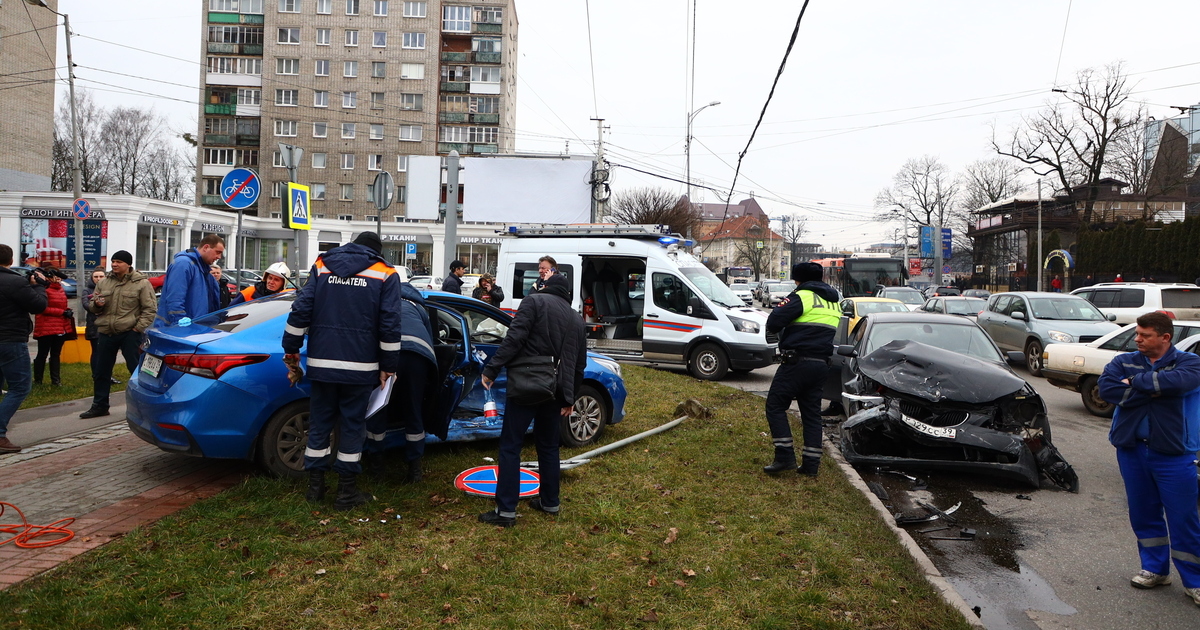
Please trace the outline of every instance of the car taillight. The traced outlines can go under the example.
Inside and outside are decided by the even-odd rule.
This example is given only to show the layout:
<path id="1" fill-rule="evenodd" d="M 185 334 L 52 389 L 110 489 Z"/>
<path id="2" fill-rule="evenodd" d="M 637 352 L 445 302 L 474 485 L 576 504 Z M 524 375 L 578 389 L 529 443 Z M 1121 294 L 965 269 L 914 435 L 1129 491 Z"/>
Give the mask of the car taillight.
<path id="1" fill-rule="evenodd" d="M 217 379 L 230 369 L 263 362 L 268 359 L 270 355 L 256 354 L 170 354 L 163 357 L 163 362 L 171 369 L 208 378 Z"/>
<path id="2" fill-rule="evenodd" d="M 1160 310 L 1156 312 L 1159 312 L 1165 314 L 1171 319 L 1176 319 L 1176 315 L 1171 311 L 1167 310 Z"/>

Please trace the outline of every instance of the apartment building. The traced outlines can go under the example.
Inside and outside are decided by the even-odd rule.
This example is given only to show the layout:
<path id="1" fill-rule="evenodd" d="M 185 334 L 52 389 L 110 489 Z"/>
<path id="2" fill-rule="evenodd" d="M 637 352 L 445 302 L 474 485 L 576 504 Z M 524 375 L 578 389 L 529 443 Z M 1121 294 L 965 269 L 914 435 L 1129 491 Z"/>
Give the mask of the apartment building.
<path id="1" fill-rule="evenodd" d="M 205 207 L 222 208 L 220 181 L 232 168 L 247 167 L 259 174 L 263 192 L 256 207 L 247 211 L 263 218 L 276 215 L 289 175 L 277 149 L 280 141 L 304 149 L 297 182 L 311 187 L 313 218 L 336 220 L 376 220 L 369 187 L 380 170 L 394 175 L 398 192 L 383 221 L 404 221 L 408 157 L 444 155 L 455 149 L 463 156 L 514 151 L 517 21 L 513 0 L 202 0 L 205 4 L 203 49 L 205 94 L 201 107 L 197 197 Z"/>
<path id="2" fill-rule="evenodd" d="M 0 112 L 4 112 L 0 119 L 0 190 L 49 191 L 51 187 L 53 142 L 57 35 L 60 31 L 56 24 L 57 0 L 46 0 L 50 9 L 15 1 L 0 2 Z"/>

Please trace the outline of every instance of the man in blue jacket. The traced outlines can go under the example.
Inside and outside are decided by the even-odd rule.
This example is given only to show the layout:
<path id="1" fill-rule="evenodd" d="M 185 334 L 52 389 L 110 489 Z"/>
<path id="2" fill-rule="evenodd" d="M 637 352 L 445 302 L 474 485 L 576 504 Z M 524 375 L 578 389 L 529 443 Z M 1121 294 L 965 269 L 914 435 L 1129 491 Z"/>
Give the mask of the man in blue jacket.
<path id="1" fill-rule="evenodd" d="M 307 334 L 307 375 L 311 381 L 309 429 L 304 462 L 309 474 L 308 501 L 323 501 L 326 490 L 323 477 L 331 467 L 340 477 L 334 508 L 345 511 L 374 499 L 371 495 L 356 490 L 356 477 L 361 471 L 361 456 L 366 434 L 366 413 L 371 393 L 397 371 L 402 341 L 400 276 L 379 254 L 383 245 L 375 232 L 364 232 L 352 243 L 329 250 L 315 260 L 308 281 L 295 297 L 282 340 L 286 359 L 297 360 Z M 334 459 L 330 437 L 335 424 L 338 428 L 338 451 Z"/>
<path id="2" fill-rule="evenodd" d="M 222 237 L 211 234 L 201 240 L 195 248 L 176 254 L 172 263 L 168 268 L 163 284 L 155 320 L 155 326 L 169 326 L 178 324 L 184 318 L 193 319 L 221 308 L 221 290 L 211 273 L 211 266 L 224 255 L 225 246 Z"/>
<path id="3" fill-rule="evenodd" d="M 1142 570 L 1130 580 L 1134 587 L 1146 589 L 1170 583 L 1169 562 L 1173 559 L 1186 593 L 1200 606 L 1200 512 L 1197 507 L 1198 493 L 1196 460 L 1200 445 L 1200 356 L 1178 351 L 1172 344 L 1173 324 L 1167 315 L 1154 311 L 1138 317 L 1135 340 L 1139 351 L 1117 355 L 1106 367 L 1099 380 L 1100 397 L 1116 406 L 1108 440 L 1117 448 L 1117 460 L 1125 484 L 1131 524 L 1137 538 Z"/>

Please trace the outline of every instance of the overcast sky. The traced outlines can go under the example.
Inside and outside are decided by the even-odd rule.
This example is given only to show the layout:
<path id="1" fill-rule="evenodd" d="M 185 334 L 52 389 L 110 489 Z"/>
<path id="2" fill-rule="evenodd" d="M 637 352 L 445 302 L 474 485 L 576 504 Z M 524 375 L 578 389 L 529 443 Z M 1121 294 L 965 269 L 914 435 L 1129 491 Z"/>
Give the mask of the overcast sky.
<path id="1" fill-rule="evenodd" d="M 765 119 L 742 165 L 734 200 L 753 192 L 772 217 L 793 212 L 810 217 L 810 241 L 847 248 L 884 240 L 889 227 L 870 221 L 875 197 L 907 159 L 931 153 L 956 172 L 974 160 L 992 157 L 989 146 L 992 125 L 1003 133 L 1053 98 L 1052 86 L 1069 87 L 1078 70 L 1122 61 L 1149 113 L 1161 119 L 1178 113 L 1169 106 L 1200 103 L 1200 49 L 1196 48 L 1197 14 L 1185 3 L 1150 0 L 1134 3 L 1111 0 L 812 1 Z M 689 110 L 687 38 L 692 0 L 592 0 L 590 57 L 587 3 L 583 0 L 516 0 L 519 22 L 517 149 L 528 151 L 586 153 L 595 151 L 596 116 L 606 119 L 606 155 L 612 162 L 683 180 L 685 124 Z M 60 10 L 71 15 L 79 85 L 92 88 L 102 105 L 133 104 L 155 108 L 180 129 L 195 132 L 202 31 L 202 0 L 125 0 L 117 13 L 109 2 L 60 0 Z M 693 119 L 692 178 L 726 191 L 780 63 L 802 2 L 798 0 L 696 1 L 695 108 L 720 100 Z M 651 184 L 682 193 L 684 185 L 620 168 L 614 172 L 614 190 Z M 99 42 L 92 37 L 188 60 L 180 61 Z M 118 93 L 132 89 L 158 96 Z M 59 65 L 66 65 L 60 37 Z"/>

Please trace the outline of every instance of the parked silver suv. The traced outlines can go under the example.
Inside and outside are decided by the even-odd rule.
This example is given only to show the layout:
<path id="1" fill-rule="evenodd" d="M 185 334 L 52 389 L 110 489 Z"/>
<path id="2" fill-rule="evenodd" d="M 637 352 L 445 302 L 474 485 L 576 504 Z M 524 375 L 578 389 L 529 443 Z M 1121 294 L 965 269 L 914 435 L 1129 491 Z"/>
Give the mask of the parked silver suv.
<path id="1" fill-rule="evenodd" d="M 1112 321 L 1116 316 L 1106 316 L 1083 298 L 1067 294 L 1042 292 L 1012 292 L 993 294 L 988 301 L 986 309 L 978 315 L 977 322 L 1003 351 L 1022 351 L 1026 357 L 1026 365 L 1032 375 L 1040 377 L 1043 365 L 1043 351 L 1046 346 L 1055 343 L 1089 343 L 1118 328 Z"/>

